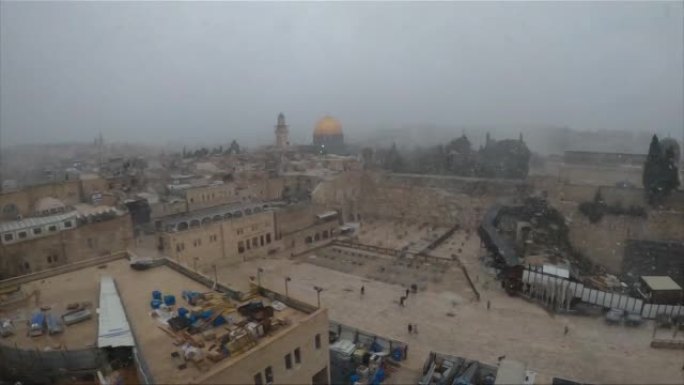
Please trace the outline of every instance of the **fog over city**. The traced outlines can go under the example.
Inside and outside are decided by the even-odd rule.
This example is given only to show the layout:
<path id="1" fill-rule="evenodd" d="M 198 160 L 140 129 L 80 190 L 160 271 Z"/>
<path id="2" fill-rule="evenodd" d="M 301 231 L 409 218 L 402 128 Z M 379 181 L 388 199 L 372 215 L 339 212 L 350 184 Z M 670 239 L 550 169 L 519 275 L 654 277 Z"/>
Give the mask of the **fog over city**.
<path id="1" fill-rule="evenodd" d="M 139 2 L 91 3 L 36 3 L 3 1 L 0 6 L 0 133 L 3 146 L 27 143 L 91 141 L 101 132 L 107 140 L 154 144 L 224 142 L 234 139 L 251 146 L 271 143 L 276 114 L 286 112 L 292 143 L 308 143 L 314 123 L 327 113 L 340 119 L 350 142 L 360 142 L 381 132 L 412 130 L 411 141 L 451 138 L 466 130 L 476 143 L 483 141 L 485 128 L 513 135 L 531 128 L 568 127 L 579 130 L 623 130 L 681 137 L 684 132 L 683 11 L 682 2 L 502 3 L 156 3 Z"/>

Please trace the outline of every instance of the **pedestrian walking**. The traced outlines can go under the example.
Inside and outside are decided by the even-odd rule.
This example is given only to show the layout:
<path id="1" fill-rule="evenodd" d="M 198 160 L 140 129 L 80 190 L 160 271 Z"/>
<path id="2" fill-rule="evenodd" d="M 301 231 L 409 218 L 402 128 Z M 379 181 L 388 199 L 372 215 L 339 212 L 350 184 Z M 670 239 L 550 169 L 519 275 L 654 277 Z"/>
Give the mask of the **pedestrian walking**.
<path id="1" fill-rule="evenodd" d="M 491 305 L 491 303 L 489 299 L 487 302 L 487 309 L 489 312 Z"/>
<path id="2" fill-rule="evenodd" d="M 408 359 L 407 358 L 408 345 L 404 345 L 404 350 L 403 348 L 404 356 L 404 360 Z"/>
<path id="3" fill-rule="evenodd" d="M 412 324 L 410 322 L 408 325 L 408 333 L 411 334 L 412 334 L 413 330 Z"/>
<path id="4" fill-rule="evenodd" d="M 565 324 L 564 331 L 564 335 L 567 335 L 569 331 L 569 327 L 566 325 Z"/>
<path id="5" fill-rule="evenodd" d="M 407 287 L 405 296 L 408 297 L 410 292 L 410 291 Z"/>
<path id="6" fill-rule="evenodd" d="M 404 307 L 405 305 L 404 306 L 405 297 L 401 296 L 403 297 L 400 297 L 400 306 Z"/>
<path id="7" fill-rule="evenodd" d="M 363 296 L 365 293 L 365 286 L 362 285 L 361 289 L 360 290 L 361 295 Z"/>

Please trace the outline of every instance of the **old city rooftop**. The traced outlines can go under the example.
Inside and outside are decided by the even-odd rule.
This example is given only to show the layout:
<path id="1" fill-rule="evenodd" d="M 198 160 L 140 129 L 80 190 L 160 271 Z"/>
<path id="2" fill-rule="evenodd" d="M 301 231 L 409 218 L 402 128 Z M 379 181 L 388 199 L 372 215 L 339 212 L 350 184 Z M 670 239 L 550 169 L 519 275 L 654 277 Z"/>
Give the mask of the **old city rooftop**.
<path id="1" fill-rule="evenodd" d="M 141 359 L 149 369 L 149 373 L 156 383 L 184 383 L 195 382 L 215 375 L 297 327 L 299 322 L 317 315 L 319 311 L 309 314 L 253 294 L 245 303 L 226 299 L 223 295 L 217 294 L 226 310 L 221 314 L 229 322 L 208 330 L 217 337 L 211 340 L 204 340 L 201 333 L 188 338 L 162 322 L 150 305 L 153 290 L 177 298 L 176 306 L 199 311 L 182 298 L 182 292 L 209 293 L 211 289 L 199 282 L 167 266 L 163 265 L 141 271 L 131 269 L 129 261 L 122 258 L 102 264 L 20 283 L 21 299 L 5 295 L 2 301 L 11 300 L 11 304 L 0 303 L 0 319 L 13 319 L 15 334 L 3 339 L 0 343 L 28 350 L 75 350 L 98 346 L 102 348 L 102 318 L 98 328 L 98 315 L 106 314 L 100 307 L 110 308 L 113 301 L 109 299 L 107 305 L 100 304 L 101 290 L 110 276 L 115 283 L 126 318 L 130 325 Z M 260 330 L 249 333 L 244 346 L 236 347 L 230 345 L 232 349 L 230 356 L 217 359 L 218 348 L 212 353 L 209 349 L 212 345 L 219 346 L 221 337 L 225 337 L 232 331 L 232 336 L 247 330 L 249 314 L 239 307 L 260 302 L 268 308 L 272 303 L 274 308 L 270 330 Z M 29 326 L 27 322 L 36 311 L 44 309 L 60 318 L 74 302 L 91 311 L 92 317 L 83 321 L 63 327 L 63 333 L 51 335 L 47 333 L 37 337 L 28 336 Z M 200 349 L 204 359 L 197 363 L 189 361 L 184 369 L 180 370 L 170 354 L 183 351 L 180 339 L 203 345 Z M 10 290 L 6 286 L 2 292 Z"/>

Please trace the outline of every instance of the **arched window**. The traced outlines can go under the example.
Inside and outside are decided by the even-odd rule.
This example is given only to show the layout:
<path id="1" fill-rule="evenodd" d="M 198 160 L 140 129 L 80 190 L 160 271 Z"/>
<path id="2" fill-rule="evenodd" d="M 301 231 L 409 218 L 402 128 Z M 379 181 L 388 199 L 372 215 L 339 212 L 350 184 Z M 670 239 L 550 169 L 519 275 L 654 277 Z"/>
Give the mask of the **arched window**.
<path id="1" fill-rule="evenodd" d="M 314 237 L 315 242 L 316 241 L 319 241 L 320 239 L 320 234 L 318 233 L 316 233 Z"/>
<path id="2" fill-rule="evenodd" d="M 311 236 L 307 236 L 305 239 L 305 243 L 310 244 L 312 243 L 312 238 Z"/>
<path id="3" fill-rule="evenodd" d="M 187 222 L 179 222 L 177 226 L 177 230 L 180 231 L 186 230 L 190 227 L 189 226 Z"/>
<path id="4" fill-rule="evenodd" d="M 197 219 L 195 219 L 190 222 L 190 227 L 192 228 L 201 226 L 200 225 L 200 221 Z"/>

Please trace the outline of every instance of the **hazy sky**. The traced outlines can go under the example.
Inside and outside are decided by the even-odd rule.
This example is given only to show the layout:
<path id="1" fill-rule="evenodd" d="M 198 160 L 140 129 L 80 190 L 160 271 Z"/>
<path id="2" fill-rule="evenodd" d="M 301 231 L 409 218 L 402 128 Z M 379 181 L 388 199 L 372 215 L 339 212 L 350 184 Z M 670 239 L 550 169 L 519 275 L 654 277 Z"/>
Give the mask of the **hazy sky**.
<path id="1" fill-rule="evenodd" d="M 92 140 L 101 130 L 107 140 L 158 142 L 181 140 L 209 142 L 236 139 L 249 143 L 273 141 L 273 126 L 279 111 L 286 114 L 294 142 L 308 141 L 315 121 L 327 113 L 339 118 L 349 139 L 371 129 L 426 124 L 450 126 L 479 125 L 565 125 L 581 129 L 657 130 L 679 136 L 684 132 L 683 8 L 681 2 L 591 3 L 191 3 L 17 3 L 2 1 L 0 8 L 0 123 L 3 145 L 30 142 Z"/>

